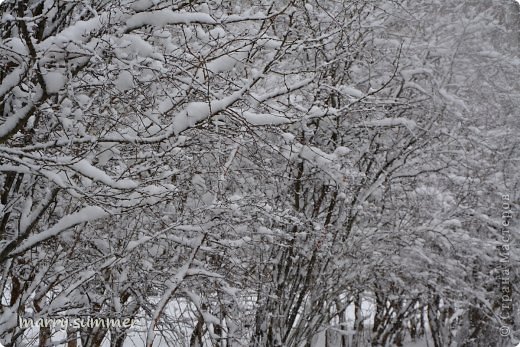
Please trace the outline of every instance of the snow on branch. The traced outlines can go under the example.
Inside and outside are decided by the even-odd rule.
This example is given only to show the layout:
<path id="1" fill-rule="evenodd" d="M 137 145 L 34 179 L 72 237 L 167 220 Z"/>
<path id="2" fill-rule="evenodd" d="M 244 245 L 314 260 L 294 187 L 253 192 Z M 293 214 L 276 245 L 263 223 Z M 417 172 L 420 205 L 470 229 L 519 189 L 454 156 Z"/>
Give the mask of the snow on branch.
<path id="1" fill-rule="evenodd" d="M 205 13 L 187 13 L 175 12 L 170 9 L 164 9 L 162 10 L 138 13 L 130 17 L 126 22 L 126 32 L 147 25 L 162 27 L 166 25 L 177 24 L 190 24 L 194 23 L 207 24 L 216 24 L 215 20 Z"/>
<path id="2" fill-rule="evenodd" d="M 26 119 L 28 119 L 33 111 L 34 104 L 31 102 L 25 106 L 16 111 L 15 113 L 7 117 L 5 121 L 0 127 L 0 143 L 5 142 L 11 135 L 15 134 Z"/>
<path id="3" fill-rule="evenodd" d="M 93 221 L 110 215 L 100 207 L 96 206 L 88 206 L 79 211 L 66 216 L 62 218 L 52 227 L 42 232 L 36 234 L 30 237 L 15 249 L 11 254 L 12 255 L 20 254 L 33 247 L 60 234 L 61 233 L 79 224 Z"/>
<path id="4" fill-rule="evenodd" d="M 198 237 L 197 246 L 193 250 L 189 258 L 173 277 L 173 278 L 166 283 L 168 287 L 164 294 L 162 296 L 153 314 L 151 322 L 147 330 L 146 339 L 146 347 L 152 347 L 155 336 L 154 328 L 155 328 L 157 324 L 159 319 L 167 305 L 170 300 L 181 284 L 188 273 L 197 253 L 205 238 L 205 234 Z"/>
<path id="5" fill-rule="evenodd" d="M 257 113 L 246 111 L 241 114 L 246 121 L 252 125 L 275 125 L 291 123 L 291 120 L 284 116 L 280 115 L 273 114 Z"/>
<path id="6" fill-rule="evenodd" d="M 417 125 L 413 120 L 401 117 L 396 118 L 388 118 L 377 120 L 367 121 L 363 122 L 360 126 L 373 127 L 404 127 L 408 129 L 412 134 Z"/>
<path id="7" fill-rule="evenodd" d="M 83 159 L 71 165 L 72 168 L 84 176 L 89 178 L 95 181 L 99 181 L 111 187 L 119 189 L 132 189 L 137 187 L 137 183 L 131 180 L 127 179 L 119 181 L 116 181 L 111 177 L 103 171 L 90 164 L 89 162 Z"/>
<path id="8" fill-rule="evenodd" d="M 120 11 L 104 12 L 100 15 L 85 21 L 78 21 L 63 30 L 58 34 L 50 37 L 35 46 L 36 49 L 43 51 L 50 48 L 63 47 L 70 42 L 79 43 L 88 41 L 91 37 L 95 36 L 98 32 L 100 30 L 110 22 L 117 21 L 121 16 Z"/>

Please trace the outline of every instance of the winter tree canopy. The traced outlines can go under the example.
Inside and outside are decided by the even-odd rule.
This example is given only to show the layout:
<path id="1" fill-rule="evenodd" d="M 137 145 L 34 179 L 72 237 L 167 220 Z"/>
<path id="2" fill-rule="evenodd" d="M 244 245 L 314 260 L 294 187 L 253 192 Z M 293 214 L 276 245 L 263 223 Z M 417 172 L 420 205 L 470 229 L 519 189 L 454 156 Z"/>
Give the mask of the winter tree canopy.
<path id="1" fill-rule="evenodd" d="M 212 1 L 158 0 L 6 0 L 0 3 L 0 342 L 6 346 L 124 347 L 128 346 L 255 347 L 511 346 L 520 342 L 519 243 L 520 167 L 520 5 L 512 0 L 402 0 L 281 0 Z"/>

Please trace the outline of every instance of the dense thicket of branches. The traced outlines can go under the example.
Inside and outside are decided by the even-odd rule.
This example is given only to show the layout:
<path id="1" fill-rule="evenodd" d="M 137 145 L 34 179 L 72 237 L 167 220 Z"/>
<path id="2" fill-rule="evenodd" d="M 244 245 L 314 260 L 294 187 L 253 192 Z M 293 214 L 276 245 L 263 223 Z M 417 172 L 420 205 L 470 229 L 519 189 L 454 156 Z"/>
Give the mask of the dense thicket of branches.
<path id="1" fill-rule="evenodd" d="M 101 346 L 104 341 L 114 347 L 129 346 L 402 346 L 408 339 L 428 340 L 435 346 L 508 346 L 520 338 L 518 280 L 519 133 L 520 67 L 519 6 L 512 1 L 328 1 L 194 1 L 126 0 L 112 1 L 6 0 L 0 4 L 0 236 L 1 289 L 0 340 L 5 346 Z M 138 319 L 134 327 L 23 327 L 21 320 L 64 317 Z"/>

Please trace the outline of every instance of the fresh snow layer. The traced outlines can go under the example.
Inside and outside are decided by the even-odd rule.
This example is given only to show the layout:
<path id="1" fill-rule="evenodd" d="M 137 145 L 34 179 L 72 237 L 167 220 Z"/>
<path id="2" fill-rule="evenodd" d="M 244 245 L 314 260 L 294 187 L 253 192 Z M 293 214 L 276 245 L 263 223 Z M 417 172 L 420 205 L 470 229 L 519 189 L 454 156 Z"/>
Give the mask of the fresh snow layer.
<path id="1" fill-rule="evenodd" d="M 98 181 L 115 188 L 122 189 L 132 189 L 137 187 L 137 183 L 131 180 L 126 179 L 120 181 L 116 181 L 111 177 L 103 171 L 97 168 L 92 165 L 87 161 L 83 159 L 71 165 L 72 168 L 84 176 L 94 181 Z"/>
<path id="2" fill-rule="evenodd" d="M 117 78 L 114 82 L 114 84 L 119 90 L 124 91 L 131 89 L 134 87 L 133 77 L 131 73 L 129 71 L 123 70 L 119 73 L 119 74 Z"/>
<path id="3" fill-rule="evenodd" d="M 406 118 L 399 117 L 397 118 L 387 118 L 379 120 L 367 121 L 366 121 L 362 124 L 366 126 L 380 127 L 403 126 L 411 130 L 415 129 L 417 125 L 414 121 Z"/>
<path id="4" fill-rule="evenodd" d="M 160 27 L 171 24 L 189 24 L 193 23 L 210 24 L 216 24 L 215 20 L 205 13 L 187 13 L 175 12 L 170 9 L 163 9 L 163 10 L 139 13 L 135 14 L 126 21 L 127 29 L 132 29 L 147 25 L 151 25 Z"/>
<path id="5" fill-rule="evenodd" d="M 270 114 L 260 114 L 246 111 L 241 114 L 247 122 L 253 125 L 273 125 L 289 123 L 290 121 L 289 119 L 283 116 Z"/>
<path id="6" fill-rule="evenodd" d="M 43 241 L 47 240 L 72 227 L 79 224 L 92 221 L 98 219 L 108 216 L 108 213 L 98 206 L 88 206 L 75 213 L 73 213 L 62 218 L 52 227 L 44 231 L 31 236 L 13 251 L 14 254 L 26 251 L 35 245 Z"/>
<path id="7" fill-rule="evenodd" d="M 43 76 L 47 93 L 51 94 L 56 93 L 57 93 L 64 87 L 67 80 L 65 76 L 61 73 L 56 71 L 55 71 L 44 73 Z"/>

